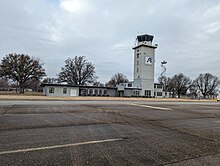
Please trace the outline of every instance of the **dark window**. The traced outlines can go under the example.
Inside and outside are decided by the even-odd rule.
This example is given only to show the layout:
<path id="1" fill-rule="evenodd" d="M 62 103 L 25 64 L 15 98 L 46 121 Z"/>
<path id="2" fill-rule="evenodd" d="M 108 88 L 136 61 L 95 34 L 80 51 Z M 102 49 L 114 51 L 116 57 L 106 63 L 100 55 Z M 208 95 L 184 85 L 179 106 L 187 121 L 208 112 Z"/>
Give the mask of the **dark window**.
<path id="1" fill-rule="evenodd" d="M 49 89 L 49 93 L 54 93 L 54 87 L 50 87 Z"/>
<path id="2" fill-rule="evenodd" d="M 103 93 L 105 96 L 107 94 L 107 90 L 104 90 Z"/>
<path id="3" fill-rule="evenodd" d="M 139 52 L 137 55 L 137 60 L 139 57 Z"/>
<path id="4" fill-rule="evenodd" d="M 99 90 L 95 89 L 95 95 L 98 95 L 98 91 Z"/>
<path id="5" fill-rule="evenodd" d="M 138 74 L 139 70 L 137 67 L 137 72 Z"/>
<path id="6" fill-rule="evenodd" d="M 67 92 L 67 88 L 63 88 L 63 94 L 66 94 Z"/>
<path id="7" fill-rule="evenodd" d="M 151 97 L 151 91 L 149 90 L 145 90 L 145 96 L 150 97 Z"/>
<path id="8" fill-rule="evenodd" d="M 137 61 L 137 67 L 139 65 L 139 61 Z"/>
<path id="9" fill-rule="evenodd" d="M 139 50 L 136 51 L 139 52 Z"/>
<path id="10" fill-rule="evenodd" d="M 102 90 L 99 90 L 99 95 L 102 95 Z"/>
<path id="11" fill-rule="evenodd" d="M 89 95 L 92 95 L 93 93 L 93 89 L 89 89 Z"/>
<path id="12" fill-rule="evenodd" d="M 130 83 L 128 83 L 128 87 L 132 87 L 132 84 Z"/>
<path id="13" fill-rule="evenodd" d="M 154 88 L 161 89 L 163 88 L 163 85 L 161 84 L 154 84 Z"/>
<path id="14" fill-rule="evenodd" d="M 133 95 L 136 96 L 140 96 L 140 91 L 133 91 Z"/>
<path id="15" fill-rule="evenodd" d="M 162 92 L 157 92 L 157 96 L 162 96 Z"/>
<path id="16" fill-rule="evenodd" d="M 162 85 L 160 84 L 158 85 L 157 86 L 158 89 L 162 89 Z"/>
<path id="17" fill-rule="evenodd" d="M 88 94 L 88 89 L 82 89 L 81 92 L 81 96 L 87 96 Z"/>

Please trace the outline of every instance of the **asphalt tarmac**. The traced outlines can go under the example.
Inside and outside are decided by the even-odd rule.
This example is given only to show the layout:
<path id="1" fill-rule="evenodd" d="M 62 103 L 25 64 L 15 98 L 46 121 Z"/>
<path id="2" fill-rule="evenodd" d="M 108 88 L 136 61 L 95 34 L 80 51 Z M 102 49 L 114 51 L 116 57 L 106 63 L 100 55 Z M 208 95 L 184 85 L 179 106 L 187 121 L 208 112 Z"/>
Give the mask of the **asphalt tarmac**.
<path id="1" fill-rule="evenodd" d="M 162 165 L 177 166 L 199 165 L 197 166 L 206 165 L 216 166 L 220 165 L 220 103 L 214 102 L 164 102 L 112 101 L 0 101 L 0 166 L 6 166 L 58 165 L 62 166 L 69 165 L 90 165 L 101 166 L 116 165 L 120 166 L 132 165 L 136 166 L 141 165 L 145 166 Z"/>

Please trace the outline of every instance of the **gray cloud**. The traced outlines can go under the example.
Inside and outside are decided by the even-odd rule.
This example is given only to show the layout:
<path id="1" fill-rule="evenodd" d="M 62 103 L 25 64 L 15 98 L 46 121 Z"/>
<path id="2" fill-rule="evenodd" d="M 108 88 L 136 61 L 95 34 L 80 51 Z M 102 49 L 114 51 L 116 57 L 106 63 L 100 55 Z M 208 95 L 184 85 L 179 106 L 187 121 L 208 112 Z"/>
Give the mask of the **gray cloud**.
<path id="1" fill-rule="evenodd" d="M 181 0 L 177 1 L 171 0 L 164 1 L 142 0 L 135 1 L 129 0 L 120 0 L 116 1 L 86 0 L 82 1 L 72 0 L 34 0 L 30 1 L 24 0 L 2 0 L 0 7 L 0 35 L 1 41 L 0 58 L 11 52 L 26 53 L 32 56 L 40 57 L 44 62 L 48 76 L 54 77 L 60 70 L 67 58 L 82 55 L 95 64 L 100 81 L 104 82 L 108 81 L 114 73 L 119 72 L 125 73 L 132 80 L 133 56 L 132 47 L 134 46 L 135 38 L 138 33 L 148 33 L 155 36 L 154 42 L 159 44 L 156 54 L 156 77 L 158 77 L 161 71 L 160 62 L 164 59 L 168 61 L 167 68 L 167 75 L 170 76 L 177 73 L 182 72 L 192 78 L 203 72 L 210 72 L 220 77 L 219 68 L 220 56 L 218 55 L 220 51 L 219 45 L 220 41 L 220 3 L 218 0 L 206 1 L 197 0 L 193 1 L 187 0 Z"/>

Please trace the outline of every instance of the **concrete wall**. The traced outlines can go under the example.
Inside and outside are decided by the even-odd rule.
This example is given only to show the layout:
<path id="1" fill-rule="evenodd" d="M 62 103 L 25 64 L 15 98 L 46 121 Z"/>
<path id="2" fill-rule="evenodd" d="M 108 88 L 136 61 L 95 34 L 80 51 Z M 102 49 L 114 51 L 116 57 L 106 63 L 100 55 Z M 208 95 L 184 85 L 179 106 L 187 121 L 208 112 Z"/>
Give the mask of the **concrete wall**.
<path id="1" fill-rule="evenodd" d="M 125 89 L 124 94 L 124 96 L 129 97 L 133 96 L 133 90 L 129 89 Z"/>
<path id="2" fill-rule="evenodd" d="M 154 95 L 154 75 L 155 57 L 155 48 L 149 47 L 147 46 L 141 46 L 139 47 L 134 49 L 134 87 L 142 88 L 141 95 L 141 96 L 145 96 L 145 91 L 147 90 L 151 91 L 151 97 L 155 96 Z M 146 62 L 146 58 L 148 57 L 153 59 L 152 60 L 151 64 L 147 64 Z M 149 43 L 149 44 L 151 47 L 152 43 Z"/>
<path id="3" fill-rule="evenodd" d="M 80 89 L 86 89 L 86 93 L 85 96 L 100 96 L 104 95 L 107 96 L 111 96 L 113 97 L 118 95 L 118 93 L 117 88 L 113 89 L 115 88 L 110 89 L 101 87 L 100 88 L 94 87 L 85 88 L 81 87 L 77 87 L 63 86 L 55 86 L 51 85 L 49 86 L 44 86 L 43 89 L 43 94 L 47 96 L 77 96 L 81 95 L 79 93 Z M 51 88 L 54 88 L 53 94 L 50 90 Z M 66 88 L 66 94 L 64 93 L 63 92 L 64 88 Z M 106 94 L 104 94 L 104 91 L 106 91 Z M 101 94 L 100 92 L 101 90 Z M 91 95 L 90 93 L 91 91 Z"/>
<path id="4" fill-rule="evenodd" d="M 117 89 L 107 89 L 107 95 L 113 97 L 117 96 Z"/>
<path id="5" fill-rule="evenodd" d="M 137 79 L 139 75 L 139 78 L 150 79 L 154 80 L 154 70 L 155 58 L 154 53 L 155 55 L 155 49 L 153 48 L 142 46 L 140 47 L 135 49 L 134 52 L 134 79 Z M 145 58 L 147 57 L 151 57 L 152 59 L 152 64 L 146 64 L 145 62 Z M 137 54 L 139 54 L 139 58 L 137 58 Z M 138 72 L 137 70 L 138 68 Z"/>
<path id="6" fill-rule="evenodd" d="M 45 86 L 43 89 L 43 91 L 44 95 L 49 96 L 79 96 L 79 87 L 73 87 L 57 86 Z M 50 88 L 54 88 L 54 92 L 53 93 L 51 92 L 50 94 Z M 67 92 L 66 90 L 66 93 L 67 94 L 63 93 L 63 89 L 66 88 Z"/>

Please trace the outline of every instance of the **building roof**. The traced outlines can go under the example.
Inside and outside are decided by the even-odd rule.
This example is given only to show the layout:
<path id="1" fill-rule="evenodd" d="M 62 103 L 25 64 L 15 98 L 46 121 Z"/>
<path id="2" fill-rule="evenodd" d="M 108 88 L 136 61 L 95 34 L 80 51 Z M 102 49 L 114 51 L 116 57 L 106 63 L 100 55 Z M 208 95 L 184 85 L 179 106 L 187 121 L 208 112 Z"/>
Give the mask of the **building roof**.
<path id="1" fill-rule="evenodd" d="M 94 86 L 79 85 L 62 84 L 55 84 L 49 83 L 45 83 L 40 85 L 44 87 L 46 86 L 50 86 L 63 87 L 74 87 L 78 88 L 76 87 L 81 88 L 98 88 L 113 89 L 117 89 L 117 87 L 108 87 Z"/>
<path id="2" fill-rule="evenodd" d="M 147 47 L 155 49 L 158 47 L 156 46 L 152 46 L 145 44 L 141 44 L 132 48 L 134 49 L 144 46 L 142 47 Z"/>
<path id="3" fill-rule="evenodd" d="M 123 89 L 130 90 L 143 90 L 141 88 L 135 87 L 127 87 Z"/>
<path id="4" fill-rule="evenodd" d="M 154 83 L 154 85 L 163 85 L 163 83 Z"/>

